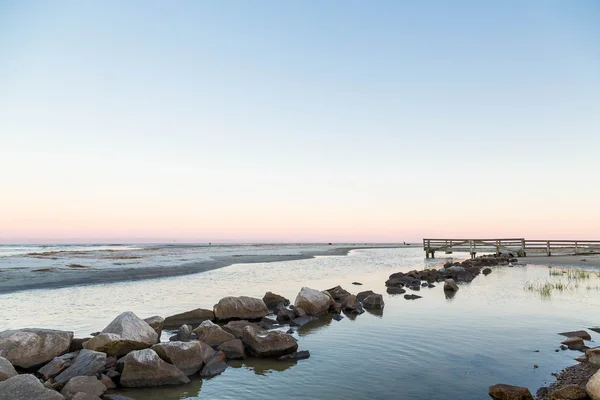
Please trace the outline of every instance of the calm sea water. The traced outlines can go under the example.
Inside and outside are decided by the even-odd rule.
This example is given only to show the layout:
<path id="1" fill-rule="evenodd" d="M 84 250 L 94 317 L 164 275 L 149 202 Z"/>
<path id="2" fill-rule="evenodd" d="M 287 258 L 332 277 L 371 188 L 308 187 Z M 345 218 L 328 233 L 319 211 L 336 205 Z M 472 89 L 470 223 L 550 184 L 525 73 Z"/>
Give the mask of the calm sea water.
<path id="1" fill-rule="evenodd" d="M 41 327 L 74 330 L 79 337 L 100 330 L 122 311 L 131 310 L 143 318 L 153 315 L 165 316 L 199 307 L 209 308 L 225 295 L 245 295 L 261 297 L 267 289 L 284 295 L 292 300 L 302 286 L 325 289 L 339 284 L 353 293 L 370 289 L 383 294 L 387 305 L 381 314 L 368 313 L 339 321 L 324 318 L 295 332 L 301 350 L 310 350 L 312 358 L 295 363 L 282 363 L 260 360 L 247 360 L 235 363 L 221 375 L 209 380 L 193 379 L 189 385 L 165 388 L 129 390 L 122 393 L 139 400 L 178 399 L 306 399 L 350 399 L 479 400 L 487 398 L 487 387 L 498 382 L 527 386 L 533 391 L 553 379 L 551 373 L 575 363 L 572 359 L 581 353 L 570 351 L 554 352 L 562 339 L 556 332 L 600 326 L 600 315 L 595 311 L 600 304 L 600 283 L 596 275 L 548 298 L 524 289 L 527 282 L 544 282 L 552 279 L 546 266 L 524 266 L 498 268 L 488 277 L 481 275 L 469 284 L 463 284 L 453 298 L 446 298 L 441 286 L 421 290 L 422 299 L 412 301 L 386 294 L 384 282 L 392 272 L 440 266 L 444 259 L 424 260 L 422 249 L 353 250 L 348 257 L 320 257 L 313 259 L 249 265 L 241 264 L 193 275 L 159 279 L 0 294 L 0 330 L 22 327 Z M 363 286 L 352 286 L 353 281 L 363 282 Z M 590 332 L 595 340 L 600 340 L 600 335 Z"/>

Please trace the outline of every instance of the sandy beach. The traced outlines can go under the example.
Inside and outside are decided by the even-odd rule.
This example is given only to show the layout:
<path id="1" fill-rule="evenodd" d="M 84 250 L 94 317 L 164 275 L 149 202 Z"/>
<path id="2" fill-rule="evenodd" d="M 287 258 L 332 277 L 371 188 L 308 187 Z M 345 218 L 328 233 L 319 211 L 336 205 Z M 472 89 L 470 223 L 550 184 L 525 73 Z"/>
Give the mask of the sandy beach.
<path id="1" fill-rule="evenodd" d="M 81 285 L 100 284 L 109 282 L 128 281 L 195 274 L 229 266 L 235 264 L 246 264 L 276 262 L 308 259 L 319 256 L 346 256 L 350 251 L 361 249 L 416 247 L 416 245 L 377 244 L 357 246 L 346 245 L 334 246 L 312 245 L 305 245 L 296 250 L 285 245 L 273 246 L 273 250 L 256 253 L 253 249 L 229 255 L 220 255 L 216 253 L 208 258 L 201 258 L 196 262 L 188 262 L 177 265 L 144 266 L 129 267 L 125 265 L 118 268 L 103 268 L 82 266 L 57 268 L 42 268 L 34 269 L 18 268 L 0 269 L 0 293 L 4 293 L 34 289 L 45 289 Z M 280 254 L 287 251 L 292 254 Z"/>

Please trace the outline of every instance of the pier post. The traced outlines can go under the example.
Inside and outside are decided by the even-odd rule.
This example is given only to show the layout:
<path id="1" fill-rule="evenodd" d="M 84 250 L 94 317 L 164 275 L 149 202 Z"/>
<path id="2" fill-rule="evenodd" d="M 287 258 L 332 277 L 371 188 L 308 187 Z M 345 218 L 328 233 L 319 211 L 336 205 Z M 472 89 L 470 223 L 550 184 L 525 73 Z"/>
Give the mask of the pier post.
<path id="1" fill-rule="evenodd" d="M 547 256 L 551 256 L 550 245 L 550 241 L 547 241 Z"/>
<path id="2" fill-rule="evenodd" d="M 578 254 L 578 244 L 576 240 L 575 245 L 575 254 Z"/>

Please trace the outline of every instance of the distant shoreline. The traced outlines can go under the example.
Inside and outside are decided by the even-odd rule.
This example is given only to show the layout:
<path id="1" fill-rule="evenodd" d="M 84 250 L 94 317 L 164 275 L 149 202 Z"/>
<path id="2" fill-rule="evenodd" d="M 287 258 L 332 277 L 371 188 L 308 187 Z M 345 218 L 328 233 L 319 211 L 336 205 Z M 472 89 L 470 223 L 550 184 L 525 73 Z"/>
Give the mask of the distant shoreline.
<path id="1" fill-rule="evenodd" d="M 351 250 L 397 248 L 416 248 L 418 245 L 386 244 L 378 245 L 334 247 L 325 251 L 303 251 L 299 254 L 293 255 L 246 255 L 214 256 L 212 260 L 206 260 L 169 267 L 161 266 L 157 267 L 129 268 L 105 270 L 96 270 L 98 269 L 54 272 L 39 272 L 34 275 L 30 270 L 20 279 L 13 279 L 6 281 L 0 281 L 0 294 L 29 290 L 49 289 L 100 284 L 161 278 L 200 273 L 237 264 L 250 264 L 300 260 L 313 258 L 319 256 L 347 256 Z"/>

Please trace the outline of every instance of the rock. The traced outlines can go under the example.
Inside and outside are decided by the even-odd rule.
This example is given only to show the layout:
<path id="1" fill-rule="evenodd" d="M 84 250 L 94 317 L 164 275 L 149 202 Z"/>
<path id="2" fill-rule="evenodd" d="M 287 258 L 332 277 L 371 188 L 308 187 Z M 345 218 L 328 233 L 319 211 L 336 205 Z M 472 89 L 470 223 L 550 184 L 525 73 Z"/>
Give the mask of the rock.
<path id="1" fill-rule="evenodd" d="M 361 305 L 356 296 L 352 295 L 348 295 L 342 303 L 342 309 L 345 311 L 357 314 L 362 314 L 364 311 Z"/>
<path id="2" fill-rule="evenodd" d="M 243 331 L 243 341 L 247 348 L 254 354 L 259 357 L 276 357 L 297 351 L 298 345 L 291 335 L 278 331 L 269 331 L 259 330 L 251 326 L 246 326 Z"/>
<path id="3" fill-rule="evenodd" d="M 342 306 L 341 304 L 336 302 L 336 303 L 332 304 L 334 305 L 330 307 L 330 311 L 333 313 L 338 314 L 340 314 L 342 310 Z"/>
<path id="4" fill-rule="evenodd" d="M 270 292 L 266 292 L 262 299 L 265 304 L 269 310 L 275 310 L 280 307 L 286 307 L 290 305 L 290 301 L 284 297 L 273 293 L 269 291 Z"/>
<path id="5" fill-rule="evenodd" d="M 56 357 L 50 362 L 38 370 L 38 375 L 42 377 L 45 381 L 46 380 L 53 378 L 72 365 L 76 357 L 77 353 L 68 353 L 58 357 Z"/>
<path id="6" fill-rule="evenodd" d="M 276 326 L 279 326 L 278 322 L 272 319 L 267 316 L 268 317 L 264 317 L 256 324 L 261 328 L 267 330 L 271 329 Z"/>
<path id="7" fill-rule="evenodd" d="M 208 320 L 201 323 L 198 328 L 194 330 L 200 341 L 204 342 L 210 346 L 215 347 L 224 342 L 235 339 L 234 335 L 224 330 L 218 325 Z"/>
<path id="8" fill-rule="evenodd" d="M 591 377 L 587 383 L 585 388 L 588 395 L 592 400 L 600 400 L 600 370 L 599 370 Z M 15 378 L 10 378 L 13 379 Z M 1 388 L 0 391 L 1 393 Z"/>
<path id="9" fill-rule="evenodd" d="M 495 400 L 535 400 L 527 388 L 509 385 L 503 384 L 496 384 L 488 388 L 488 393 L 491 398 Z"/>
<path id="10" fill-rule="evenodd" d="M 205 351 L 200 341 L 184 342 L 176 341 L 174 342 L 154 344 L 151 349 L 155 351 L 160 358 L 165 361 L 174 365 L 186 375 L 189 376 L 198 372 L 206 360 L 205 357 Z"/>
<path id="11" fill-rule="evenodd" d="M 560 335 L 568 337 L 578 337 L 583 339 L 584 340 L 591 340 L 591 337 L 589 333 L 584 330 L 578 330 L 580 331 L 563 332 L 558 334 Z"/>
<path id="12" fill-rule="evenodd" d="M 351 295 L 351 293 L 347 291 L 340 286 L 339 285 L 335 287 L 330 289 L 325 290 L 331 295 L 331 296 L 334 300 L 338 302 L 343 303 L 345 299 Z"/>
<path id="13" fill-rule="evenodd" d="M 124 357 L 124 366 L 120 381 L 121 386 L 126 387 L 147 387 L 167 385 L 176 385 L 190 382 L 186 375 L 175 366 L 162 360 L 154 350 L 150 349 L 144 349 L 131 352 Z"/>
<path id="14" fill-rule="evenodd" d="M 299 351 L 301 352 L 296 352 L 288 354 L 282 356 L 277 358 L 277 361 L 284 361 L 299 360 L 306 359 L 310 357 L 310 355 L 309 351 Z"/>
<path id="15" fill-rule="evenodd" d="M 333 319 L 337 321 L 341 321 L 343 319 L 345 319 L 343 318 L 345 317 L 340 314 L 334 314 L 332 317 Z"/>
<path id="16" fill-rule="evenodd" d="M 356 297 L 358 300 L 358 301 L 362 303 L 368 296 L 375 294 L 373 291 L 369 290 L 368 291 L 364 291 L 357 294 Z"/>
<path id="17" fill-rule="evenodd" d="M 426 286 L 429 288 L 435 288 L 436 286 L 434 284 L 430 283 Z"/>
<path id="18" fill-rule="evenodd" d="M 444 282 L 444 291 L 458 291 L 459 289 L 458 285 L 456 283 L 453 279 L 446 279 Z"/>
<path id="19" fill-rule="evenodd" d="M 12 377 L 17 375 L 17 373 L 13 365 L 8 360 L 3 357 L 0 357 L 0 382 L 8 379 Z"/>
<path id="20" fill-rule="evenodd" d="M 312 316 L 303 316 L 305 317 L 300 317 L 293 319 L 295 320 L 290 321 L 290 326 L 299 326 L 297 327 L 303 326 L 312 321 L 317 320 L 317 318 Z"/>
<path id="21" fill-rule="evenodd" d="M 578 385 L 572 384 L 561 387 L 550 394 L 550 400 L 586 400 L 588 397 L 585 389 Z"/>
<path id="22" fill-rule="evenodd" d="M 182 313 L 176 314 L 165 319 L 163 324 L 165 329 L 174 329 L 179 327 L 183 325 L 191 325 L 192 328 L 196 327 L 201 323 L 206 320 L 214 321 L 215 317 L 214 312 L 210 310 L 198 308 L 193 310 Z"/>
<path id="23" fill-rule="evenodd" d="M 295 307 L 300 307 L 310 316 L 316 316 L 327 313 L 331 305 L 333 305 L 331 295 L 307 287 L 303 287 L 297 296 L 294 303 Z"/>
<path id="24" fill-rule="evenodd" d="M 138 317 L 132 312 L 124 312 L 115 318 L 101 333 L 110 333 L 119 335 L 124 340 L 135 342 L 142 343 L 149 347 L 157 342 L 158 336 L 154 329 L 147 323 Z"/>
<path id="25" fill-rule="evenodd" d="M 423 297 L 421 296 L 420 296 L 412 294 L 407 294 L 409 295 L 404 295 L 404 298 L 408 300 L 413 300 L 418 299 Z"/>
<path id="26" fill-rule="evenodd" d="M 245 351 L 243 343 L 240 339 L 235 339 L 222 343 L 218 346 L 217 350 L 222 351 L 226 355 L 227 359 L 241 359 L 245 358 Z"/>
<path id="27" fill-rule="evenodd" d="M 66 353 L 69 349 L 73 336 L 73 332 L 55 330 L 39 329 L 29 329 L 9 330 L 0 332 L 0 357 L 4 357 L 14 366 L 24 368 L 29 368 L 43 364 L 51 360 L 55 357 Z"/>
<path id="28" fill-rule="evenodd" d="M 564 351 L 568 349 L 569 348 L 565 345 L 561 345 L 560 347 L 561 348 L 559 349 Z"/>
<path id="29" fill-rule="evenodd" d="M 584 341 L 582 338 L 578 337 L 569 337 L 560 343 L 566 345 L 569 349 L 574 350 L 582 350 L 585 346 Z"/>
<path id="30" fill-rule="evenodd" d="M 121 375 L 120 372 L 119 372 L 115 370 L 109 370 L 106 372 L 106 376 L 107 376 L 114 381 L 116 380 L 117 381 L 119 380 Z"/>
<path id="31" fill-rule="evenodd" d="M 190 325 L 184 324 L 179 328 L 176 336 L 177 336 L 178 341 L 187 342 L 191 340 L 192 330 L 192 326 Z"/>
<path id="32" fill-rule="evenodd" d="M 362 283 L 358 282 L 352 282 L 353 285 L 362 285 Z"/>
<path id="33" fill-rule="evenodd" d="M 388 294 L 402 294 L 406 293 L 406 290 L 400 287 L 395 286 L 391 286 L 386 288 L 386 290 Z"/>
<path id="34" fill-rule="evenodd" d="M 269 314 L 269 311 L 262 299 L 259 299 L 245 296 L 235 297 L 229 297 L 222 298 L 214 307 L 215 318 L 222 321 L 231 320 L 257 320 Z"/>
<path id="35" fill-rule="evenodd" d="M 163 317 L 159 316 L 154 316 L 144 319 L 144 321 L 157 333 L 158 339 L 157 341 L 160 341 L 160 339 L 164 325 L 164 323 L 165 319 Z"/>
<path id="36" fill-rule="evenodd" d="M 87 393 L 81 392 L 76 393 L 76 394 L 69 398 L 69 400 L 103 400 L 99 397 Z"/>
<path id="37" fill-rule="evenodd" d="M 596 367 L 600 367 L 600 348 L 594 348 L 586 350 L 586 354 L 587 362 Z"/>
<path id="38" fill-rule="evenodd" d="M 64 400 L 64 396 L 54 390 L 45 388 L 41 382 L 33 375 L 29 374 L 20 374 L 12 377 L 4 381 L 0 382 L 0 399 L 13 400 Z"/>
<path id="39" fill-rule="evenodd" d="M 91 337 L 86 337 L 88 338 L 73 338 L 71 342 L 71 344 L 69 348 L 69 353 L 72 353 L 83 349 L 83 344 L 91 339 Z"/>
<path id="40" fill-rule="evenodd" d="M 200 375 L 205 378 L 212 377 L 220 374 L 227 369 L 228 365 L 225 361 L 226 357 L 224 353 L 220 351 L 213 354 L 207 361 L 205 366 L 202 369 Z"/>
<path id="41" fill-rule="evenodd" d="M 276 317 L 278 322 L 284 322 L 289 321 L 295 318 L 296 316 L 295 312 L 294 310 L 290 310 L 286 308 L 282 307 L 279 307 L 277 311 L 277 315 Z"/>
<path id="42" fill-rule="evenodd" d="M 455 265 L 448 268 L 447 269 L 448 271 L 457 273 L 458 272 L 463 272 L 465 271 L 465 267 Z"/>
<path id="43" fill-rule="evenodd" d="M 107 357 L 105 353 L 85 349 L 80 351 L 72 365 L 66 369 L 54 378 L 55 382 L 60 383 L 65 383 L 74 377 L 79 376 L 94 376 L 103 370 L 105 366 Z"/>
<path id="44" fill-rule="evenodd" d="M 303 317 L 307 316 L 306 312 L 303 308 L 299 307 L 295 307 L 294 310 L 293 310 L 296 317 Z"/>
<path id="45" fill-rule="evenodd" d="M 106 390 L 111 390 L 116 388 L 117 387 L 112 378 L 104 374 L 101 374 L 99 379 L 101 383 L 105 386 Z"/>
<path id="46" fill-rule="evenodd" d="M 580 363 L 584 363 L 588 361 L 589 360 L 585 357 L 575 357 L 574 360 L 580 362 Z"/>
<path id="47" fill-rule="evenodd" d="M 95 376 L 76 376 L 68 381 L 60 393 L 68 399 L 77 393 L 81 392 L 95 396 L 99 397 L 103 395 L 107 390 L 104 384 L 98 380 Z"/>
<path id="48" fill-rule="evenodd" d="M 492 272 L 491 268 L 484 268 L 482 271 L 483 274 L 487 276 L 488 275 Z"/>
<path id="49" fill-rule="evenodd" d="M 261 327 L 255 323 L 250 322 L 246 320 L 242 320 L 238 321 L 231 321 L 226 324 L 222 326 L 223 330 L 232 334 L 235 338 L 239 339 L 243 339 L 243 329 L 247 326 L 252 326 L 257 329 L 261 329 Z"/>
<path id="50" fill-rule="evenodd" d="M 102 333 L 96 336 L 95 336 L 89 341 L 83 344 L 84 349 L 96 351 L 105 353 L 110 356 L 121 357 L 134 350 L 138 350 L 150 347 L 145 343 L 135 341 L 125 340 L 119 335 L 112 333 Z"/>
<path id="51" fill-rule="evenodd" d="M 363 300 L 362 304 L 363 304 L 364 308 L 369 309 L 382 309 L 385 305 L 382 294 L 372 294 Z"/>

